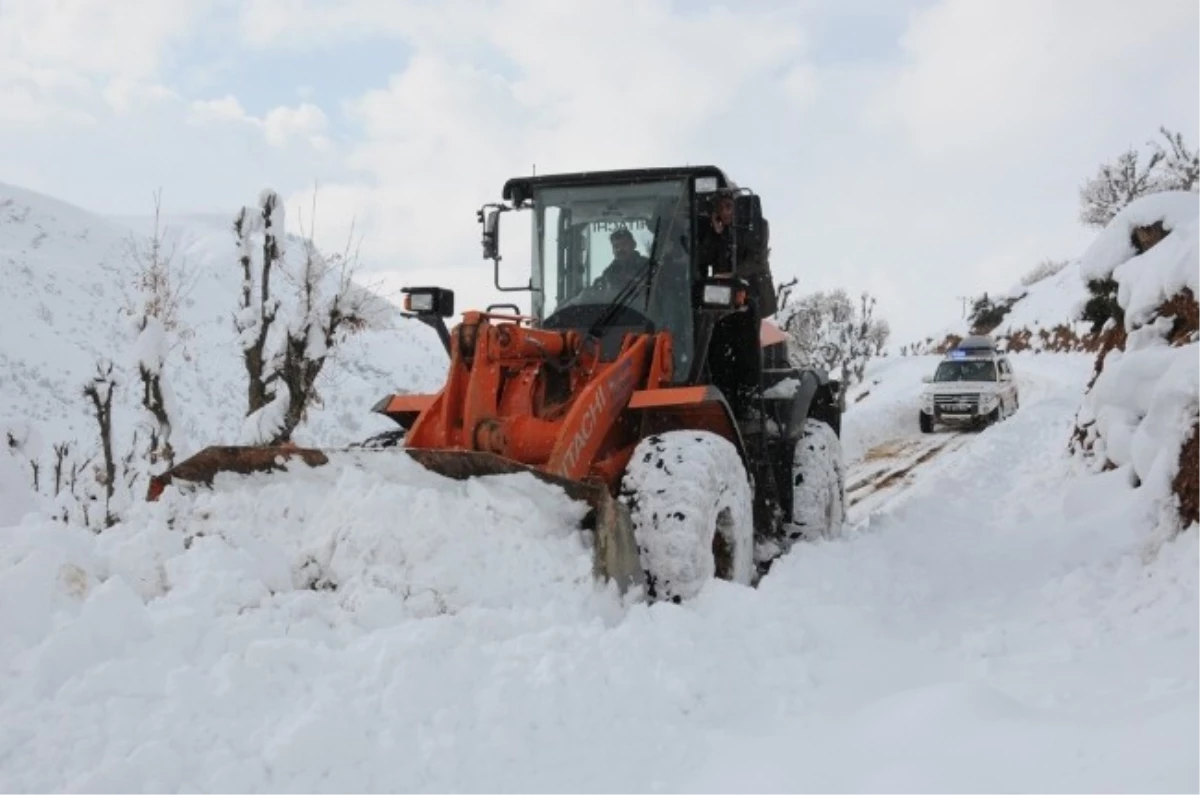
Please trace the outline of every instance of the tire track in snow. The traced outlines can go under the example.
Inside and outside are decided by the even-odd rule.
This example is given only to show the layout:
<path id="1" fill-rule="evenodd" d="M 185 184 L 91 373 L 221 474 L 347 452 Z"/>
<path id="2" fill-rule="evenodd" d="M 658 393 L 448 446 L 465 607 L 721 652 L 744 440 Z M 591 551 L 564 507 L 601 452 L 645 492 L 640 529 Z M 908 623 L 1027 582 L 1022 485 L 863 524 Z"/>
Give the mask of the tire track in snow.
<path id="1" fill-rule="evenodd" d="M 848 523 L 853 526 L 862 522 L 873 512 L 879 510 L 898 497 L 913 483 L 923 467 L 945 454 L 954 453 L 970 442 L 975 434 L 954 433 L 940 435 L 926 439 L 894 439 L 871 448 L 861 460 L 850 466 L 847 475 L 846 497 Z"/>

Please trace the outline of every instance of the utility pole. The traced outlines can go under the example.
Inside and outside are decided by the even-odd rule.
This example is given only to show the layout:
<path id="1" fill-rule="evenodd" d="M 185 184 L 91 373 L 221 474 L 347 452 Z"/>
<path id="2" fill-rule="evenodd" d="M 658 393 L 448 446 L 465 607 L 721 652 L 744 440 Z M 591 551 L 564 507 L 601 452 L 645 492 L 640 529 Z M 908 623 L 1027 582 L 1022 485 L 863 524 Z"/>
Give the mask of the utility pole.
<path id="1" fill-rule="evenodd" d="M 955 297 L 962 301 L 962 318 L 966 318 L 967 314 L 967 302 L 969 301 L 969 297 L 965 296 L 959 296 Z"/>

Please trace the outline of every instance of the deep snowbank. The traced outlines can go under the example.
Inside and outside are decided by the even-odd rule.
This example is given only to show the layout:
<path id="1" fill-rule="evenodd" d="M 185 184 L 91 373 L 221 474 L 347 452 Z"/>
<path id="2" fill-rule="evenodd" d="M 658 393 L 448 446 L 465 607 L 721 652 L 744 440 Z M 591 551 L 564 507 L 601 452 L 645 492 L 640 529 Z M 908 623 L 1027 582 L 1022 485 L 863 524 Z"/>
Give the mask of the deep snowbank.
<path id="1" fill-rule="evenodd" d="M 1200 407 L 1200 347 L 1194 309 L 1200 286 L 1200 195 L 1174 192 L 1150 195 L 1132 203 L 1114 218 L 1084 255 L 1083 267 L 1086 278 L 1103 279 L 1110 276 L 1118 282 L 1117 300 L 1124 311 L 1123 345 L 1101 354 L 1097 376 L 1077 416 L 1076 449 L 1094 471 L 1116 469 L 1115 483 L 1138 488 L 1139 501 L 1145 501 L 1155 515 L 1149 525 L 1178 524 L 1179 497 L 1171 485 L 1181 467 L 1181 454 L 1187 439 L 1195 435 Z M 1160 222 L 1168 234 L 1140 255 L 1130 241 L 1134 230 Z M 1193 468 L 1191 494 L 1196 491 Z M 1185 305 L 1193 306 L 1189 320 Z M 1167 305 L 1171 299 L 1178 299 L 1178 305 Z"/>
<path id="2" fill-rule="evenodd" d="M 438 478 L 396 457 L 377 454 L 345 473 L 331 467 L 278 478 L 234 479 L 187 514 L 171 501 L 145 506 L 132 522 L 99 535 L 39 523 L 6 530 L 0 553 L 0 786 L 6 789 L 173 790 L 703 790 L 1194 790 L 1197 786 L 1197 585 L 1195 532 L 1182 535 L 1145 563 L 1143 537 L 1124 492 L 1095 479 L 1073 480 L 1062 450 L 1087 372 L 1043 383 L 1044 394 L 915 484 L 907 500 L 845 541 L 798 546 L 755 591 L 714 581 L 690 604 L 626 605 L 590 581 L 588 548 L 569 528 L 581 510 L 540 482 L 507 476 L 467 485 Z"/>

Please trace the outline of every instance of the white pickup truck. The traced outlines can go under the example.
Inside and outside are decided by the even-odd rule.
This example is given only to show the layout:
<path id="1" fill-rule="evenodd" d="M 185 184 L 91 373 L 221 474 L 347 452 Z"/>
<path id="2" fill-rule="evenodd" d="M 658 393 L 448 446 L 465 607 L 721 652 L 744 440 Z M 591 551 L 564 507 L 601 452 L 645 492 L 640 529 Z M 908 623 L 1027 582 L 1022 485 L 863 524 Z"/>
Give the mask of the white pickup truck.
<path id="1" fill-rule="evenodd" d="M 989 337 L 972 336 L 966 338 L 944 356 L 934 375 L 924 377 L 925 386 L 919 417 L 919 428 L 924 433 L 932 433 L 938 423 L 956 426 L 989 424 L 1009 416 L 1019 408 L 1019 391 L 1011 365 L 1006 355 L 998 351 Z"/>

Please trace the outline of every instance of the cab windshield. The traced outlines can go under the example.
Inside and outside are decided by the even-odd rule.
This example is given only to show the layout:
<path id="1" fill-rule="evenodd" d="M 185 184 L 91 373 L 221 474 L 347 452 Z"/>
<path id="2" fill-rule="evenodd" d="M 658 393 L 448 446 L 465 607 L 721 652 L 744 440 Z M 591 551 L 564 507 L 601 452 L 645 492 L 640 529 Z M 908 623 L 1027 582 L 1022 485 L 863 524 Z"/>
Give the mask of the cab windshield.
<path id="1" fill-rule="evenodd" d="M 689 190 L 685 180 L 595 186 L 543 187 L 534 190 L 533 259 L 533 312 L 544 327 L 586 329 L 604 315 L 623 290 L 627 294 L 621 310 L 600 330 L 605 358 L 614 357 L 622 336 L 629 331 L 643 332 L 670 329 L 674 335 L 675 374 L 685 378 L 692 356 L 691 271 L 689 264 Z M 651 274 L 650 257 L 657 263 Z"/>
<path id="2" fill-rule="evenodd" d="M 998 379 L 994 362 L 975 360 L 977 361 L 961 360 L 943 362 L 939 365 L 934 378 L 934 382 L 952 382 L 957 381 L 982 382 L 994 382 Z"/>

